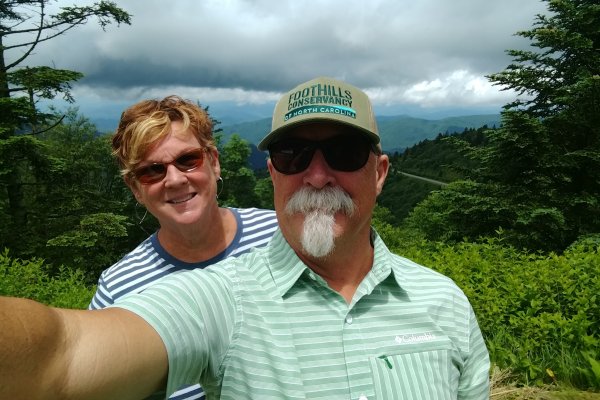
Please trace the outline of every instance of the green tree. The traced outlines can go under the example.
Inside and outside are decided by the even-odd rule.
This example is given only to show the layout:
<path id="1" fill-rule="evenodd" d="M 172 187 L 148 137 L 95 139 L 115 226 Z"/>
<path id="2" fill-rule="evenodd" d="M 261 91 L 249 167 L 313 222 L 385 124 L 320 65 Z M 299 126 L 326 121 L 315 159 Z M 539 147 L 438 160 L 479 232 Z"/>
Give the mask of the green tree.
<path id="1" fill-rule="evenodd" d="M 35 149 L 43 149 L 39 158 L 45 167 L 34 168 L 46 172 L 33 177 L 28 170 L 24 170 L 23 203 L 28 212 L 28 224 L 15 232 L 9 224 L 0 224 L 0 247 L 11 248 L 11 253 L 23 257 L 41 257 L 47 260 L 45 265 L 51 269 L 51 273 L 58 272 L 61 264 L 80 269 L 95 283 L 99 271 L 105 268 L 122 254 L 136 245 L 147 234 L 138 226 L 134 199 L 122 180 L 118 167 L 111 153 L 110 136 L 97 134 L 96 127 L 85 118 L 78 115 L 76 110 L 68 110 L 60 124 L 34 138 L 26 135 L 30 141 L 39 142 Z M 5 208 L 0 208 L 0 221 L 9 220 L 10 216 Z M 0 162 L 11 162 L 11 156 L 23 153 L 16 151 L 5 155 Z M 10 247 L 13 236 L 19 237 L 19 243 Z M 38 162 L 36 158 L 30 157 L 32 162 Z"/>
<path id="2" fill-rule="evenodd" d="M 268 174 L 264 177 L 257 177 L 256 185 L 254 189 L 255 194 L 258 202 L 255 206 L 260 208 L 269 209 L 274 209 L 274 191 L 271 179 Z"/>
<path id="3" fill-rule="evenodd" d="M 537 16 L 533 28 L 517 34 L 531 40 L 532 50 L 508 50 L 514 61 L 503 71 L 488 77 L 493 83 L 518 92 L 518 98 L 504 107 L 501 128 L 487 132 L 488 144 L 482 148 L 472 149 L 469 154 L 482 164 L 471 173 L 472 184 L 452 185 L 423 202 L 411 220 L 414 225 L 427 225 L 423 219 L 429 213 L 429 235 L 459 240 L 463 237 L 474 238 L 491 235 L 500 230 L 505 239 L 518 246 L 546 250 L 562 250 L 579 237 L 600 231 L 600 6 L 596 0 L 546 0 L 550 14 Z"/>
<path id="4" fill-rule="evenodd" d="M 254 173 L 250 167 L 248 161 L 251 151 L 248 142 L 235 133 L 229 139 L 224 145 L 220 153 L 220 157 L 221 175 L 223 179 L 223 186 L 219 198 L 220 204 L 228 206 L 247 207 L 258 206 L 258 199 L 255 193 L 256 179 Z"/>
<path id="5" fill-rule="evenodd" d="M 46 66 L 30 66 L 25 63 L 37 47 L 95 18 L 103 30 L 111 23 L 130 24 L 130 15 L 109 1 L 101 1 L 89 6 L 62 7 L 56 14 L 46 14 L 46 8 L 51 0 L 3 0 L 0 5 L 0 155 L 0 204 L 2 208 L 1 219 L 8 234 L 4 236 L 1 244 L 14 249 L 18 255 L 35 236 L 31 236 L 30 216 L 26 194 L 31 192 L 37 185 L 47 183 L 55 178 L 54 173 L 64 171 L 68 165 L 65 160 L 47 155 L 48 147 L 38 136 L 59 124 L 62 118 L 54 113 L 43 112 L 35 107 L 40 99 L 52 99 L 61 95 L 66 101 L 74 101 L 70 92 L 72 83 L 84 75 L 75 71 L 56 69 Z"/>

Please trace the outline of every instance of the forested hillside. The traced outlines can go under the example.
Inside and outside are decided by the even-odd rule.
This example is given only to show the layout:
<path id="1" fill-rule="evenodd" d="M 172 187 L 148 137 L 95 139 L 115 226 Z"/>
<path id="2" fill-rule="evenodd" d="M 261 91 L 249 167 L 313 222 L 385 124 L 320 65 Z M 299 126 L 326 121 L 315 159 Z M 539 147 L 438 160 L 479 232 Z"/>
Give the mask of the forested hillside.
<path id="1" fill-rule="evenodd" d="M 378 204 L 390 210 L 390 222 L 396 225 L 400 225 L 414 207 L 429 195 L 432 191 L 441 189 L 440 185 L 404 176 L 402 172 L 424 177 L 447 183 L 466 178 L 469 171 L 473 170 L 478 165 L 477 161 L 470 158 L 463 152 L 463 143 L 467 143 L 471 146 L 480 147 L 486 144 L 486 133 L 489 129 L 486 125 L 476 129 L 465 129 L 459 133 L 439 133 L 435 139 L 426 139 L 412 146 L 401 152 L 390 153 L 391 170 L 385 185 L 385 189 L 378 199 Z"/>

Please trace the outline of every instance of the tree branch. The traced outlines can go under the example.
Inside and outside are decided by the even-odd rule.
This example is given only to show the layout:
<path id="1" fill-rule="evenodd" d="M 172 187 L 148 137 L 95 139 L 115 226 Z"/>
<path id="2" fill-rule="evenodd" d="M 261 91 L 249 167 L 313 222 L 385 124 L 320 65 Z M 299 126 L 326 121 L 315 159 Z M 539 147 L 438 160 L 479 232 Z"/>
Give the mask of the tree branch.
<path id="1" fill-rule="evenodd" d="M 43 28 L 44 24 L 45 12 L 44 13 L 45 6 L 45 2 L 42 0 L 40 0 L 40 25 L 37 31 L 36 39 L 33 42 L 28 50 L 19 58 L 14 62 L 5 66 L 5 71 L 17 65 L 29 56 L 39 41 Z"/>

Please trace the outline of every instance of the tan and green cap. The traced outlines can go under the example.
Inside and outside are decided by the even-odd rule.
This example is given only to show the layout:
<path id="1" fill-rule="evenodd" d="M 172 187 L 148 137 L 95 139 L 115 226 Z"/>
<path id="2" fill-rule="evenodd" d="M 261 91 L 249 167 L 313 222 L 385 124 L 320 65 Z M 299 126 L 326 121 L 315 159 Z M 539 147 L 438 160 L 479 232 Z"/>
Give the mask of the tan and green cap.
<path id="1" fill-rule="evenodd" d="M 266 150 L 270 144 L 277 141 L 291 128 L 302 124 L 321 121 L 326 122 L 337 122 L 354 128 L 365 135 L 376 145 L 380 142 L 377 126 L 371 103 L 366 93 L 353 86 L 341 81 L 326 77 L 319 77 L 299 85 L 282 96 L 276 105 L 273 114 L 271 131 L 261 141 L 258 145 L 258 149 L 262 151 Z"/>

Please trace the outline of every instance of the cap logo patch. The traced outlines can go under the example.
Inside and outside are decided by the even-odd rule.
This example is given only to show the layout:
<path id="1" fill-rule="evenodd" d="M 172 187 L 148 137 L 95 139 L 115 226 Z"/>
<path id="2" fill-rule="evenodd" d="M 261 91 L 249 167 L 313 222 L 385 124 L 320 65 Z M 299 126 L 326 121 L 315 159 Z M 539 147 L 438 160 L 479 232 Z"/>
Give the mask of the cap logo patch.
<path id="1" fill-rule="evenodd" d="M 352 95 L 351 91 L 347 89 L 343 90 L 338 86 L 323 84 L 315 84 L 294 92 L 289 95 L 288 104 L 288 111 L 284 116 L 284 122 L 297 116 L 316 113 L 325 113 L 341 115 L 356 119 L 356 112 L 352 107 Z"/>
<path id="2" fill-rule="evenodd" d="M 286 121 L 292 118 L 300 115 L 316 113 L 328 113 L 341 115 L 350 117 L 356 119 L 356 112 L 352 109 L 347 107 L 325 106 L 307 106 L 296 108 L 285 114 L 284 119 Z"/>

